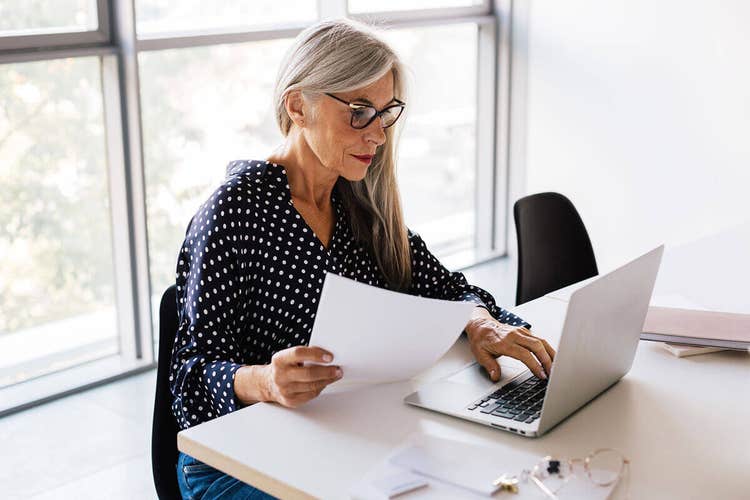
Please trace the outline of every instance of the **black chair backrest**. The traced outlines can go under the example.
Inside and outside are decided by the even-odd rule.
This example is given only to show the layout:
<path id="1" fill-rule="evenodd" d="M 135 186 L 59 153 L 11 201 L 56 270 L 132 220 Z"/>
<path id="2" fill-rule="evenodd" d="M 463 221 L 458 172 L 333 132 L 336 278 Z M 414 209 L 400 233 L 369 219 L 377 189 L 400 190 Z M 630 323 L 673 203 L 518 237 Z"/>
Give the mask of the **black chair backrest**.
<path id="1" fill-rule="evenodd" d="M 171 410 L 172 397 L 169 385 L 169 375 L 172 349 L 178 325 L 176 298 L 176 286 L 172 285 L 164 293 L 161 300 L 159 311 L 159 346 L 156 388 L 152 432 L 152 467 L 155 485 L 158 496 L 161 500 L 181 499 L 176 472 L 176 467 L 178 455 L 177 442 L 177 436 L 178 428 Z"/>
<path id="2" fill-rule="evenodd" d="M 550 292 L 598 274 L 595 256 L 587 231 L 580 216 L 571 201 L 560 193 L 546 192 L 527 196 L 515 202 L 514 209 L 518 249 L 518 270 L 516 300 L 516 305 L 535 299 Z"/>

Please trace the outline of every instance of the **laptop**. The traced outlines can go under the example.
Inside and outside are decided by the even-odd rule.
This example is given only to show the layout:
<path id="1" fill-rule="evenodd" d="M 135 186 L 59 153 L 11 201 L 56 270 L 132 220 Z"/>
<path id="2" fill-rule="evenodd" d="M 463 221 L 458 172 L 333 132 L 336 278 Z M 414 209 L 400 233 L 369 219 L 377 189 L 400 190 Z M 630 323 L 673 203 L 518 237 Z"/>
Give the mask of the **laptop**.
<path id="1" fill-rule="evenodd" d="M 404 399 L 405 403 L 529 437 L 542 435 L 620 380 L 631 369 L 664 249 L 662 245 L 611 272 L 592 279 L 570 295 L 556 356 L 548 380 L 537 379 L 528 369 L 509 369 L 503 364 L 500 382 L 492 382 L 478 363 L 472 363 L 456 373 L 425 385 Z"/>

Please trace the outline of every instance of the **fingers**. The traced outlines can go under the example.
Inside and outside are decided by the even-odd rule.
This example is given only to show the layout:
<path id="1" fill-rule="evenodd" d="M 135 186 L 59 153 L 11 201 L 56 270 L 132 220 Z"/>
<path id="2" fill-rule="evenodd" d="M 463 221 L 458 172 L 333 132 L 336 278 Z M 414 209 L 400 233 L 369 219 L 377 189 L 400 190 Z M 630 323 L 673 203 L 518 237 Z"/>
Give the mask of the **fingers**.
<path id="1" fill-rule="evenodd" d="M 327 363 L 333 361 L 333 354 L 319 347 L 296 346 L 291 348 L 280 351 L 274 354 L 273 359 L 284 364 L 299 364 L 307 361 L 321 363 Z"/>
<path id="2" fill-rule="evenodd" d="M 531 337 L 537 339 L 543 343 L 545 350 L 552 360 L 554 360 L 556 354 L 556 350 L 544 339 L 535 335 L 528 329 L 522 327 L 521 330 L 526 336 Z"/>
<path id="3" fill-rule="evenodd" d="M 544 369 L 535 356 L 527 349 L 519 345 L 514 345 L 511 349 L 510 355 L 515 358 L 523 362 L 536 377 L 542 379 L 547 379 L 547 375 L 545 374 Z"/>
<path id="4" fill-rule="evenodd" d="M 521 346 L 531 351 L 542 365 L 546 374 L 551 373 L 552 365 L 552 359 L 548 353 L 541 339 L 528 335 L 518 334 L 515 340 L 516 344 Z"/>
<path id="5" fill-rule="evenodd" d="M 498 363 L 495 358 L 486 351 L 479 351 L 476 356 L 478 362 L 486 371 L 492 381 L 495 382 L 499 381 L 501 374 L 500 367 Z"/>
<path id="6" fill-rule="evenodd" d="M 272 388 L 272 392 L 276 395 L 273 399 L 284 406 L 294 408 L 318 396 L 326 386 L 340 379 L 343 375 L 340 367 L 317 365 L 303 366 L 303 362 L 322 363 L 328 363 L 332 361 L 333 357 L 331 353 L 319 347 L 297 346 L 277 352 L 273 355 L 270 370 L 270 377 Z"/>
<path id="7" fill-rule="evenodd" d="M 320 393 L 325 387 L 339 379 L 339 377 L 329 379 L 325 379 L 311 382 L 292 382 L 285 385 L 285 393 L 288 395 L 293 395 L 307 393 Z"/>
<path id="8" fill-rule="evenodd" d="M 311 382 L 294 382 L 285 384 L 279 388 L 279 397 L 275 400 L 285 407 L 294 408 L 298 407 L 317 397 L 330 383 L 335 382 L 338 378 L 328 379 Z"/>
<path id="9" fill-rule="evenodd" d="M 548 354 L 553 361 L 556 355 L 556 350 L 544 339 L 539 338 L 542 342 Z"/>
<path id="10" fill-rule="evenodd" d="M 287 372 L 288 379 L 292 381 L 303 382 L 313 382 L 321 380 L 335 379 L 340 378 L 342 373 L 340 367 L 336 366 L 316 366 L 312 366 L 300 367 L 296 366 L 290 367 Z"/>

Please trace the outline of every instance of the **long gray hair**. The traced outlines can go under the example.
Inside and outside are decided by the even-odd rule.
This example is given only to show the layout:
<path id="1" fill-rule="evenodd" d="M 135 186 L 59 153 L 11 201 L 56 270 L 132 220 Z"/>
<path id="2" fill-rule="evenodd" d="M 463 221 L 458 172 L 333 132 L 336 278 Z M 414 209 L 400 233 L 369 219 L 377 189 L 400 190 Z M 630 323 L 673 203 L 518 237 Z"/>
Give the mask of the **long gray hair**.
<path id="1" fill-rule="evenodd" d="M 349 92 L 369 85 L 383 77 L 389 71 L 393 72 L 395 97 L 406 100 L 405 69 L 395 52 L 372 27 L 352 20 L 343 19 L 320 22 L 306 29 L 298 35 L 282 62 L 276 80 L 274 99 L 277 122 L 283 135 L 287 136 L 293 123 L 286 111 L 285 100 L 289 92 L 299 90 L 308 98 L 314 99 L 323 93 Z M 349 181 L 340 177 L 337 183 L 342 200 L 349 214 L 354 237 L 374 254 L 377 263 L 391 289 L 405 291 L 411 285 L 411 259 L 406 226 L 404 220 L 396 177 L 397 141 L 402 121 L 385 130 L 386 140 L 378 149 L 362 181 Z"/>

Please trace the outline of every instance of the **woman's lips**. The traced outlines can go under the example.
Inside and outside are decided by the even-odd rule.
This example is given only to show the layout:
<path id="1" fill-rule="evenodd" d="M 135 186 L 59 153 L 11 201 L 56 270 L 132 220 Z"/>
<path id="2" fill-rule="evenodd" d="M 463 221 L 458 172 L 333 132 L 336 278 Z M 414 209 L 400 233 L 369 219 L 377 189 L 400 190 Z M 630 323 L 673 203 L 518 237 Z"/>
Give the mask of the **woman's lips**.
<path id="1" fill-rule="evenodd" d="M 373 155 L 351 155 L 364 163 L 369 164 L 371 161 L 373 157 Z"/>

